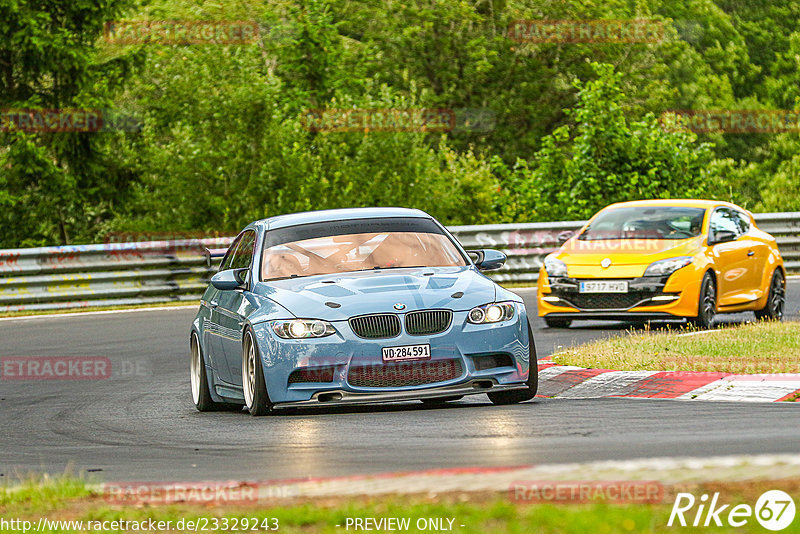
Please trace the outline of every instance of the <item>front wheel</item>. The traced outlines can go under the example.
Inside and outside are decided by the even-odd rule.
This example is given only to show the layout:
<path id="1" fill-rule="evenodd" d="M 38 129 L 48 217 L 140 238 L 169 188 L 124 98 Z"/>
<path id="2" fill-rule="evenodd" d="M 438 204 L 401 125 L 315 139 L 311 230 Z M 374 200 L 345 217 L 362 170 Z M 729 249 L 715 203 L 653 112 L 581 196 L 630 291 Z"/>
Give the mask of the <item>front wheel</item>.
<path id="1" fill-rule="evenodd" d="M 252 331 L 248 328 L 245 333 L 243 345 L 242 376 L 243 390 L 246 406 L 251 415 L 256 416 L 268 415 L 273 407 L 268 395 L 258 346 L 254 339 Z"/>
<path id="2" fill-rule="evenodd" d="M 494 392 L 486 394 L 493 404 L 502 405 L 514 404 L 526 401 L 534 398 L 538 389 L 538 365 L 536 351 L 530 323 L 528 323 L 529 347 L 529 376 L 527 382 L 527 388 L 518 390 Z"/>
<path id="3" fill-rule="evenodd" d="M 700 295 L 698 305 L 698 316 L 689 319 L 689 323 L 700 329 L 706 329 L 712 327 L 716 313 L 716 285 L 713 276 L 707 272 L 704 276 L 701 285 Z"/>
<path id="4" fill-rule="evenodd" d="M 778 321 L 782 320 L 784 314 L 785 300 L 785 279 L 783 273 L 778 268 L 773 275 L 769 291 L 767 302 L 764 308 L 755 311 L 755 315 L 758 320 L 771 320 Z"/>
<path id="5" fill-rule="evenodd" d="M 204 359 L 197 335 L 194 331 L 191 335 L 191 341 L 190 382 L 191 386 L 192 398 L 197 410 L 201 412 L 213 411 L 220 406 L 212 400 L 210 392 Z"/>

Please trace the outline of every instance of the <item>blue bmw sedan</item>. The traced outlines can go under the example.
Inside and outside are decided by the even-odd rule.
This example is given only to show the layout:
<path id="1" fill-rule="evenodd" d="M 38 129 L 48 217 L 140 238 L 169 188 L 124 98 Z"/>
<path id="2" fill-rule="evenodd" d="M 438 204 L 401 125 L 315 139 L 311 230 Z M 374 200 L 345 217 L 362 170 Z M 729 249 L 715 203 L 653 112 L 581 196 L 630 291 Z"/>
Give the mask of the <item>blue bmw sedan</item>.
<path id="1" fill-rule="evenodd" d="M 416 400 L 434 404 L 485 392 L 494 404 L 516 403 L 534 398 L 537 388 L 536 352 L 522 298 L 491 281 L 481 272 L 502 267 L 506 255 L 494 250 L 465 251 L 455 238 L 431 216 L 419 210 L 395 208 L 359 208 L 291 214 L 273 217 L 249 224 L 233 241 L 204 295 L 190 332 L 192 398 L 199 411 L 210 411 L 224 404 L 245 405 L 252 415 L 263 415 L 282 407 L 324 406 Z"/>

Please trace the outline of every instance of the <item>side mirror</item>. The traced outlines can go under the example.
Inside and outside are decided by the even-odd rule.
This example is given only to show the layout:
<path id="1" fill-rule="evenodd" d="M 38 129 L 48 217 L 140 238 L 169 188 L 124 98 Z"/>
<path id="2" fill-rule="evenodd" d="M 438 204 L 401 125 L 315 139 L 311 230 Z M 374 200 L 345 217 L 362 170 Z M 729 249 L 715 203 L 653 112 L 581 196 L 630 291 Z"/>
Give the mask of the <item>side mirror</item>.
<path id="1" fill-rule="evenodd" d="M 562 245 L 576 234 L 572 231 L 562 231 L 557 235 L 556 240 L 558 244 L 558 245 Z"/>
<path id="2" fill-rule="evenodd" d="M 211 279 L 211 283 L 217 290 L 232 290 L 244 288 L 247 280 L 247 276 L 249 269 L 244 268 L 242 269 L 230 269 L 216 273 Z"/>
<path id="3" fill-rule="evenodd" d="M 480 271 L 486 271 L 499 269 L 504 265 L 507 258 L 503 252 L 491 249 L 479 249 L 467 251 L 470 257 Z"/>
<path id="4" fill-rule="evenodd" d="M 734 241 L 737 237 L 736 233 L 731 231 L 719 230 L 712 233 L 709 239 L 709 245 L 714 245 L 716 244 Z"/>

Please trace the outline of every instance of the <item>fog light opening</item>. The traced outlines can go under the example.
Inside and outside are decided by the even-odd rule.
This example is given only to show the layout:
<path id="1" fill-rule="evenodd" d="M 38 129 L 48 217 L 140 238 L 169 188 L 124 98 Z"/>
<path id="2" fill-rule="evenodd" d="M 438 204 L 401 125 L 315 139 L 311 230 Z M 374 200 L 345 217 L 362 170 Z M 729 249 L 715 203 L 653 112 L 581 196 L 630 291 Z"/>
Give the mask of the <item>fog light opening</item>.
<path id="1" fill-rule="evenodd" d="M 473 388 L 476 389 L 490 389 L 493 387 L 493 383 L 491 381 L 485 380 L 487 381 L 477 381 L 473 383 Z"/>
<path id="2" fill-rule="evenodd" d="M 342 394 L 338 392 L 331 393 L 323 393 L 317 396 L 318 401 L 323 403 L 330 402 L 334 402 L 342 400 Z"/>

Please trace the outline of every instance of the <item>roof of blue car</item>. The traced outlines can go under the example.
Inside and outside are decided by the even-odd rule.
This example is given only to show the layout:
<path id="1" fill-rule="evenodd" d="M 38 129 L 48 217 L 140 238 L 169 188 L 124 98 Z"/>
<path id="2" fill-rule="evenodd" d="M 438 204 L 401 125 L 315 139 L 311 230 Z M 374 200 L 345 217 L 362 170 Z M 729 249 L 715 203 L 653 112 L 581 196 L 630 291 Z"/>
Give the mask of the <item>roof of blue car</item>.
<path id="1" fill-rule="evenodd" d="M 426 213 L 417 209 L 385 207 L 378 208 L 355 208 L 324 210 L 296 213 L 276 216 L 257 221 L 253 224 L 264 226 L 268 229 L 272 229 L 303 224 L 320 222 L 367 218 L 388 217 L 431 217 Z"/>

